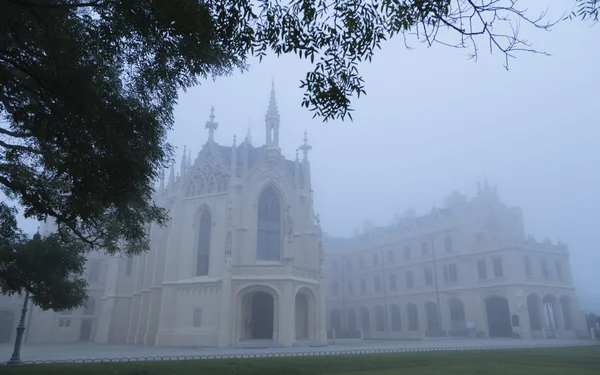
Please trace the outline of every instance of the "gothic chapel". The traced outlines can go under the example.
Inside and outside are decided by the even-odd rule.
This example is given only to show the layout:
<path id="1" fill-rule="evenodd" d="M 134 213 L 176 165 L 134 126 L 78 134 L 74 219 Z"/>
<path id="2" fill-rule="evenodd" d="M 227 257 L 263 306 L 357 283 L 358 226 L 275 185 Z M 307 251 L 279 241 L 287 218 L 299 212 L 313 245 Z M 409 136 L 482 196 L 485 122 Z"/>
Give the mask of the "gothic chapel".
<path id="1" fill-rule="evenodd" d="M 162 180 L 154 200 L 169 211 L 172 220 L 164 227 L 153 225 L 149 228 L 151 251 L 127 260 L 119 257 L 110 258 L 95 341 L 109 343 L 126 343 L 165 346 L 237 346 L 258 347 L 326 344 L 325 310 L 321 278 L 323 257 L 319 221 L 314 215 L 308 156 L 310 148 L 305 137 L 300 149 L 303 159 L 286 160 L 279 147 L 280 123 L 273 87 L 266 117 L 266 145 L 254 147 L 249 136 L 239 145 L 223 146 L 215 143 L 214 134 L 218 127 L 213 108 L 207 122 L 208 138 L 194 162 L 185 150 L 178 177 L 172 164 L 167 184 Z"/>

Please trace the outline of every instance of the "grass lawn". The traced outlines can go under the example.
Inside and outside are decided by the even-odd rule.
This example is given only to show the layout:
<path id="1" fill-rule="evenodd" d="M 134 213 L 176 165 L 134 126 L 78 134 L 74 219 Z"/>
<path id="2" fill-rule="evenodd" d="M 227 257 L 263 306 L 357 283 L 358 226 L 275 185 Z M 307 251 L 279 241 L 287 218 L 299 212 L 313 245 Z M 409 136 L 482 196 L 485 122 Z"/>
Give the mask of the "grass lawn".
<path id="1" fill-rule="evenodd" d="M 466 375 L 476 374 L 487 375 L 505 374 L 510 375 L 600 375 L 600 346 L 580 347 L 541 349 L 524 349 L 487 351 L 459 351 L 343 356 L 300 357 L 286 358 L 206 360 L 89 364 L 45 364 L 14 367 L 0 367 L 0 374 L 39 375 L 169 375 L 173 374 L 194 375 L 313 375 L 451 375 L 455 374 Z"/>

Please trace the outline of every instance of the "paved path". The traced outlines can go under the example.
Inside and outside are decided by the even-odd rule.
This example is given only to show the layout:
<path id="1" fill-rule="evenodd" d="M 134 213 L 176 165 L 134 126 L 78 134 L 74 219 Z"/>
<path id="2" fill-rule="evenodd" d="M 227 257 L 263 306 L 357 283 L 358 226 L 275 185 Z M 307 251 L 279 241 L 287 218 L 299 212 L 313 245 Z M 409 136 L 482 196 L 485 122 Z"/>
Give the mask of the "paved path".
<path id="1" fill-rule="evenodd" d="M 276 355 L 290 355 L 304 353 L 308 355 L 316 355 L 326 352 L 333 354 L 346 351 L 377 350 L 429 350 L 460 349 L 473 350 L 494 347 L 508 348 L 513 347 L 532 347 L 546 345 L 566 346 L 575 345 L 591 345 L 599 343 L 589 340 L 524 340 L 502 339 L 466 339 L 446 338 L 444 339 L 430 339 L 419 341 L 367 341 L 354 343 L 330 345 L 326 347 L 318 348 L 295 347 L 291 348 L 250 349 L 228 348 L 184 348 L 126 345 L 106 345 L 94 343 L 59 344 L 36 344 L 24 345 L 21 352 L 23 361 L 73 360 L 110 359 L 142 357 L 173 357 L 212 356 L 255 355 L 259 356 Z M 0 361 L 8 360 L 12 352 L 12 346 L 0 343 Z"/>

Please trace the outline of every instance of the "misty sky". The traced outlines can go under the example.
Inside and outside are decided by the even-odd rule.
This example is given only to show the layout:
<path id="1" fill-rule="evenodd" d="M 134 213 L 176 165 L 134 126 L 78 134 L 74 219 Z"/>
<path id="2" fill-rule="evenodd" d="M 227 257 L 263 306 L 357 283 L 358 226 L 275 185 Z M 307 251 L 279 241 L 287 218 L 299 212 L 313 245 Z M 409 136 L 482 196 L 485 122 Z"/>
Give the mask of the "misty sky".
<path id="1" fill-rule="evenodd" d="M 496 52 L 490 57 L 485 39 L 480 39 L 480 58 L 477 64 L 467 59 L 466 52 L 438 45 L 431 48 L 413 41 L 414 50 L 407 50 L 401 39 L 385 43 L 371 64 L 361 66 L 368 96 L 354 99 L 354 121 L 323 123 L 300 105 L 303 93 L 298 83 L 311 68 L 309 64 L 294 57 L 268 58 L 260 64 L 254 61 L 249 72 L 207 82 L 182 94 L 175 112 L 175 128 L 168 139 L 179 148 L 177 158 L 179 164 L 183 144 L 196 156 L 209 133 L 203 128 L 213 105 L 219 127 L 214 136 L 218 143 L 230 145 L 235 133 L 240 143 L 250 125 L 254 145 L 264 144 L 265 138 L 264 117 L 267 107 L 271 82 L 274 77 L 281 122 L 280 145 L 285 156 L 292 159 L 306 129 L 312 149 L 310 155 L 316 212 L 321 215 L 323 230 L 331 235 L 348 236 L 367 219 L 377 225 L 387 225 L 407 208 L 414 207 L 418 214 L 428 213 L 434 205 L 441 206 L 443 199 L 454 189 L 473 197 L 477 182 L 487 176 L 490 183 L 498 186 L 500 197 L 506 204 L 522 206 L 526 228 L 540 242 L 546 235 L 555 243 L 559 238 L 569 246 L 577 290 L 583 310 L 600 313 L 599 277 L 600 253 L 596 236 L 599 221 L 595 215 L 600 209 L 600 126 L 598 122 L 598 79 L 600 27 L 568 21 L 548 32 L 523 28 L 522 35 L 533 42 L 536 48 L 551 53 L 551 57 L 522 53 L 510 62 L 510 71 L 503 69 L 503 56 Z M 23 229 L 34 233 L 37 223 L 21 220 Z M 565 10 L 554 8 L 553 16 Z"/>

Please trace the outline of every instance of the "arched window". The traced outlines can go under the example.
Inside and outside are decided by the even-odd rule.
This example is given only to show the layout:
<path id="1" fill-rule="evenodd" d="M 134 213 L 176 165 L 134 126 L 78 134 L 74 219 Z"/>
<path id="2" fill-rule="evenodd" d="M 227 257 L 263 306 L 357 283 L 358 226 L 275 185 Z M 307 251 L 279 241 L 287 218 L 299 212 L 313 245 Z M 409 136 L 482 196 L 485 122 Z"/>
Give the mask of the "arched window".
<path id="1" fill-rule="evenodd" d="M 257 248 L 257 259 L 269 261 L 281 261 L 281 208 L 278 195 L 272 187 L 269 187 L 260 194 L 258 205 L 258 225 Z"/>
<path id="2" fill-rule="evenodd" d="M 342 331 L 341 312 L 339 309 L 332 309 L 330 313 L 330 325 L 332 330 L 336 329 L 336 332 L 340 332 Z"/>
<path id="3" fill-rule="evenodd" d="M 428 330 L 432 333 L 438 333 L 440 330 L 440 325 L 437 305 L 433 302 L 429 301 L 425 304 L 427 320 L 427 326 Z"/>
<path id="4" fill-rule="evenodd" d="M 454 298 L 449 301 L 449 306 L 452 326 L 452 330 L 461 330 L 466 329 L 466 323 L 464 305 L 460 299 Z"/>
<path id="5" fill-rule="evenodd" d="M 369 312 L 367 308 L 363 306 L 363 307 L 360 308 L 361 322 L 361 328 L 366 332 L 370 331 L 370 323 Z"/>
<path id="6" fill-rule="evenodd" d="M 382 306 L 377 305 L 375 308 L 376 329 L 377 331 L 381 331 L 381 332 L 385 331 L 385 316 L 384 310 Z"/>
<path id="7" fill-rule="evenodd" d="M 197 256 L 196 272 L 196 276 L 204 276 L 208 275 L 209 261 L 210 246 L 211 238 L 211 229 L 212 223 L 211 216 L 209 211 L 205 209 L 202 213 L 200 220 L 198 243 Z"/>
<path id="8" fill-rule="evenodd" d="M 356 318 L 354 309 L 350 308 L 348 308 L 347 313 L 347 327 L 349 332 L 355 332 L 356 330 Z"/>
<path id="9" fill-rule="evenodd" d="M 539 296 L 534 294 L 530 294 L 527 298 L 527 303 L 530 322 L 530 326 L 531 330 L 541 330 L 542 326 L 540 314 L 541 304 Z"/>
<path id="10" fill-rule="evenodd" d="M 562 311 L 563 319 L 565 330 L 573 330 L 573 323 L 571 313 L 571 306 L 570 301 L 567 296 L 563 296 L 560 300 L 561 307 Z"/>
<path id="11" fill-rule="evenodd" d="M 392 304 L 390 310 L 391 308 L 391 322 L 392 330 L 395 331 L 401 331 L 401 313 L 400 308 L 397 304 Z"/>
<path id="12" fill-rule="evenodd" d="M 407 303 L 407 309 L 409 325 L 409 330 L 414 331 L 418 331 L 419 329 L 419 322 L 417 306 L 413 303 L 409 303 L 408 305 Z"/>

